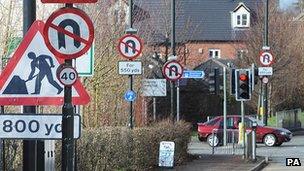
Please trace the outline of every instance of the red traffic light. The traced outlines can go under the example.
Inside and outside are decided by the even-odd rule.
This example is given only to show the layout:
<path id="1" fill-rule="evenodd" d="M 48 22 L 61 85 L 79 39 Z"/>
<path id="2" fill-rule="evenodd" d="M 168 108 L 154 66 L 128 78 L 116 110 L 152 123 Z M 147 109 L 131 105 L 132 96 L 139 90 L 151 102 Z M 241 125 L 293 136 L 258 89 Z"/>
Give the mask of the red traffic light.
<path id="1" fill-rule="evenodd" d="M 240 74 L 239 79 L 242 81 L 247 81 L 248 80 L 248 76 L 245 74 Z"/>

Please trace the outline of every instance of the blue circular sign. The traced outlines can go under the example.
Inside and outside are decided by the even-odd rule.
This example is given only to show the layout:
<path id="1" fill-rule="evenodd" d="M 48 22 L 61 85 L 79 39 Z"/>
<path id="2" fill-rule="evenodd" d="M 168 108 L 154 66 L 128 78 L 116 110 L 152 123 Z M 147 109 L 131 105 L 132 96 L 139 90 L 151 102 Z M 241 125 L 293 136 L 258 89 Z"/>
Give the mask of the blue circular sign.
<path id="1" fill-rule="evenodd" d="M 124 96 L 125 100 L 130 102 L 135 100 L 136 98 L 136 93 L 134 91 L 128 90 L 125 94 Z"/>

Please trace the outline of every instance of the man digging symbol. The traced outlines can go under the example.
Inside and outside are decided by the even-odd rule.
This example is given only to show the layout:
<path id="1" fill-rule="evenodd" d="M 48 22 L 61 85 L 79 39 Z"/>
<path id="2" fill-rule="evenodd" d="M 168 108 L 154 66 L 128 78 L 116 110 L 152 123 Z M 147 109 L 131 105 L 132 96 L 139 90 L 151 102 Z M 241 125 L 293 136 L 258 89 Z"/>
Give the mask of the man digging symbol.
<path id="1" fill-rule="evenodd" d="M 41 87 L 42 83 L 41 83 L 44 78 L 46 77 L 49 83 L 57 89 L 57 94 L 60 94 L 63 90 L 63 88 L 55 81 L 53 77 L 51 68 L 54 68 L 55 66 L 51 57 L 47 55 L 43 55 L 35 56 L 37 55 L 33 52 L 29 52 L 28 55 L 28 59 L 29 57 L 32 61 L 31 62 L 31 70 L 28 80 L 31 80 L 36 77 L 35 86 L 35 92 L 30 94 L 40 94 Z M 38 74 L 34 76 L 34 74 L 37 67 L 39 70 Z M 50 66 L 49 64 L 46 59 L 48 59 L 50 63 Z"/>

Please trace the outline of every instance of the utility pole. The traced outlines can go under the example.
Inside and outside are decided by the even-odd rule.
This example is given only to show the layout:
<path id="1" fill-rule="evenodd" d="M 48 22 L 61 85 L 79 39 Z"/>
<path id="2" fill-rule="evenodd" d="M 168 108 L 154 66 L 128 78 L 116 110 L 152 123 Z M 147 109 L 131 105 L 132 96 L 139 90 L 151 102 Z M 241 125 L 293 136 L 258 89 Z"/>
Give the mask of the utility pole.
<path id="1" fill-rule="evenodd" d="M 24 140 L 23 143 L 23 171 L 29 171 L 29 170 L 33 171 L 40 170 L 38 171 L 43 171 L 44 169 L 44 148 L 41 152 L 41 146 L 45 147 L 43 146 L 43 141 L 29 140 Z M 32 24 L 36 19 L 36 0 L 23 0 L 23 36 L 25 36 L 28 30 Z M 24 106 L 23 108 L 23 112 L 24 114 L 31 113 L 36 113 L 36 107 L 34 106 Z M 37 151 L 37 141 L 39 145 L 39 151 Z M 37 158 L 39 155 L 39 159 Z"/>

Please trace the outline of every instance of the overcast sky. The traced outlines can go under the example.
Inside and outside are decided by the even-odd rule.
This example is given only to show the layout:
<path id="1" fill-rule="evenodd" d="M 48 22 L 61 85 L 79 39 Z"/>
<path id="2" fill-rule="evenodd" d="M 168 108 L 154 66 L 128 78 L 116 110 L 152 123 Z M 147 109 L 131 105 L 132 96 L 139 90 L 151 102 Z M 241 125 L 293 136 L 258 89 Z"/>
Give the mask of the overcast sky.
<path id="1" fill-rule="evenodd" d="M 297 0 L 280 0 L 280 5 L 282 8 L 286 8 L 287 7 L 291 4 L 295 2 L 297 2 Z"/>

